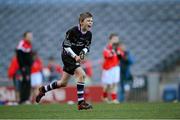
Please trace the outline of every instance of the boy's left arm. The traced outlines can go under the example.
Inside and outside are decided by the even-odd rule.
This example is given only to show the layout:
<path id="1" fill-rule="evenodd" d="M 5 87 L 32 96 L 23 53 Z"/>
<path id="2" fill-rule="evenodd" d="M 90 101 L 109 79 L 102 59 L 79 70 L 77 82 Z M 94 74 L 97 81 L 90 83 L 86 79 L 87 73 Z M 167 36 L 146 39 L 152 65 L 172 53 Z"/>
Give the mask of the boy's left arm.
<path id="1" fill-rule="evenodd" d="M 81 59 L 84 59 L 85 55 L 90 51 L 90 48 L 92 36 L 90 33 L 90 37 L 88 41 L 87 39 L 85 46 L 80 53 L 81 54 L 79 54 Z"/>

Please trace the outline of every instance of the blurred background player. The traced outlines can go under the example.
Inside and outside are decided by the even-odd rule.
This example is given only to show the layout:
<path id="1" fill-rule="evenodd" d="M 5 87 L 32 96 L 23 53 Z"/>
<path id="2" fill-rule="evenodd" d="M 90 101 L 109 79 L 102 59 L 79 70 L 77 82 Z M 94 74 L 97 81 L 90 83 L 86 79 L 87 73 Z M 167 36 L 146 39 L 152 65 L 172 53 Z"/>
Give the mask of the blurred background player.
<path id="1" fill-rule="evenodd" d="M 50 56 L 48 60 L 48 64 L 47 68 L 48 68 L 50 75 L 49 73 L 48 80 L 50 82 L 52 82 L 60 79 L 63 71 L 61 66 L 58 64 L 56 62 L 53 56 Z"/>
<path id="2" fill-rule="evenodd" d="M 133 81 L 133 77 L 130 69 L 134 62 L 134 60 L 131 54 L 130 55 L 130 51 L 127 48 L 125 44 L 121 43 L 120 46 L 124 53 L 124 56 L 122 60 L 121 58 L 120 66 L 121 70 L 120 74 L 121 74 L 120 86 L 119 101 L 121 101 L 121 102 L 125 100 L 126 101 L 128 101 L 130 97 L 130 92 L 132 88 Z"/>
<path id="3" fill-rule="evenodd" d="M 39 91 L 39 95 L 36 97 L 36 101 L 39 102 L 40 102 L 41 98 L 45 95 L 45 93 L 54 89 L 60 88 L 66 86 L 70 77 L 73 75 L 75 76 L 78 82 L 77 83 L 77 88 L 78 104 L 78 108 L 79 110 L 84 109 L 91 109 L 92 107 L 91 105 L 85 102 L 84 97 L 84 85 L 85 73 L 83 69 L 80 66 L 81 61 L 83 60 L 85 55 L 89 50 L 91 42 L 92 37 L 92 33 L 90 32 L 93 22 L 92 14 L 88 12 L 83 12 L 85 13 L 81 13 L 79 17 L 79 25 L 74 27 L 70 29 L 66 32 L 66 36 L 62 46 L 63 48 L 62 54 L 61 55 L 64 66 L 63 69 L 63 74 L 60 80 L 53 82 L 48 85 L 40 87 Z"/>
<path id="4" fill-rule="evenodd" d="M 19 66 L 20 71 L 22 75 L 22 81 L 20 89 L 20 99 L 19 103 L 21 104 L 22 103 L 27 103 L 29 102 L 31 87 L 30 79 L 31 67 L 33 62 L 32 55 L 32 45 L 31 43 L 33 36 L 32 32 L 28 31 L 23 34 L 23 38 L 19 43 L 16 50 L 17 54 L 17 59 Z"/>
<path id="5" fill-rule="evenodd" d="M 33 64 L 31 68 L 31 81 L 32 95 L 31 93 L 32 98 L 32 102 L 34 102 L 35 98 L 35 97 L 38 93 L 38 88 L 42 85 L 43 79 L 42 71 L 43 67 L 43 62 L 42 60 L 38 55 L 37 51 L 33 51 Z"/>
<path id="6" fill-rule="evenodd" d="M 118 103 L 117 96 L 117 86 L 120 79 L 120 69 L 119 65 L 120 59 L 124 54 L 120 48 L 119 45 L 119 38 L 117 34 L 113 33 L 111 35 L 110 33 L 108 45 L 106 47 L 103 52 L 103 59 L 104 57 L 103 65 L 102 78 L 102 82 L 104 86 L 103 99 L 104 101 L 109 102 L 108 95 L 110 92 L 111 96 L 111 102 L 114 103 Z"/>

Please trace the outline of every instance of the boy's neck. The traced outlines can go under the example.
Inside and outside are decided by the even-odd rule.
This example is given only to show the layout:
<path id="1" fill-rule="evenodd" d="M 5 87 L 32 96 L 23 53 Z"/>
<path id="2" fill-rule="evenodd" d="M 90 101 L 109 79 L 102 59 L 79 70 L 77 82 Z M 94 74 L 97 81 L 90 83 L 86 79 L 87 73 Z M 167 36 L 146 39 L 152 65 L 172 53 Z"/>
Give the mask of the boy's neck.
<path id="1" fill-rule="evenodd" d="M 86 34 L 87 30 L 84 28 L 79 24 L 78 26 L 79 30 L 82 34 Z"/>
<path id="2" fill-rule="evenodd" d="M 81 27 L 81 31 L 83 32 L 87 32 L 87 30 L 86 29 Z"/>

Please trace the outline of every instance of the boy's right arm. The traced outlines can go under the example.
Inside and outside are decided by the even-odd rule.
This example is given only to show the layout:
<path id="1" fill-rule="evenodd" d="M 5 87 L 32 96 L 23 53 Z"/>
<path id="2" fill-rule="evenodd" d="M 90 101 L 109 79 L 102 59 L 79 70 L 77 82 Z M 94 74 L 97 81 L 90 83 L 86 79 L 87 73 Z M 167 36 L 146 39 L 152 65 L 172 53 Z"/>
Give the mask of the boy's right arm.
<path id="1" fill-rule="evenodd" d="M 68 54 L 78 62 L 80 62 L 80 57 L 77 55 L 76 54 L 71 48 L 72 43 L 74 38 L 74 34 L 72 30 L 69 30 L 66 34 L 66 35 L 63 46 L 65 50 L 67 53 Z"/>

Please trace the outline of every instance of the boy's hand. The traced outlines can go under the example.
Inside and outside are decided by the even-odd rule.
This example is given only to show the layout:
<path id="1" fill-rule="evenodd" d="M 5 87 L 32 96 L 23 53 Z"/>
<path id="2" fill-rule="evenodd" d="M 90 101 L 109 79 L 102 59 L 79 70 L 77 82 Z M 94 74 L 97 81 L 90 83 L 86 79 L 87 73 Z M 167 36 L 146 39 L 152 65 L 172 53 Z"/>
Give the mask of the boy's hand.
<path id="1" fill-rule="evenodd" d="M 81 60 L 84 60 L 85 56 L 85 52 L 82 50 L 79 54 Z"/>
<path id="2" fill-rule="evenodd" d="M 75 56 L 76 63 L 77 62 L 79 62 L 79 64 L 81 60 L 80 56 Z"/>

